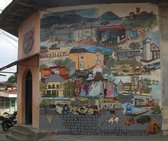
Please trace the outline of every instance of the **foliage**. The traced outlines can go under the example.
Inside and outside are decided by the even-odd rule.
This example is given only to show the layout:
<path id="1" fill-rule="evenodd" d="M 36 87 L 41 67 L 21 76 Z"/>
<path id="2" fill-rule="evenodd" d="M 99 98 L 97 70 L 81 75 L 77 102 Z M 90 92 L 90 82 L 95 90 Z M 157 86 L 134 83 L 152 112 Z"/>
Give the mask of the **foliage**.
<path id="1" fill-rule="evenodd" d="M 71 81 L 68 81 L 64 83 L 64 89 L 63 93 L 64 97 L 73 97 L 73 86 Z"/>
<path id="2" fill-rule="evenodd" d="M 152 112 L 152 114 L 160 114 L 161 112 L 160 106 L 159 105 L 155 105 L 155 106 L 151 108 Z"/>
<path id="3" fill-rule="evenodd" d="M 101 32 L 97 30 L 96 31 L 96 35 L 95 33 L 96 39 L 96 41 L 99 42 L 101 41 Z"/>
<path id="4" fill-rule="evenodd" d="M 152 80 L 146 78 L 142 79 L 144 80 L 144 83 L 145 81 L 147 85 L 151 85 L 152 81 Z"/>
<path id="5" fill-rule="evenodd" d="M 49 48 L 46 46 L 40 46 L 40 49 L 45 50 Z"/>
<path id="6" fill-rule="evenodd" d="M 133 42 L 129 45 L 129 49 L 130 48 L 133 50 L 141 48 L 140 47 L 140 43 L 138 42 Z"/>
<path id="7" fill-rule="evenodd" d="M 152 88 L 148 87 L 142 90 L 144 91 L 142 92 L 146 93 L 150 93 L 152 90 Z"/>
<path id="8" fill-rule="evenodd" d="M 138 62 L 134 60 L 119 60 L 119 62 L 118 60 L 116 64 L 119 65 L 125 65 L 126 64 L 130 66 L 131 67 L 141 66 L 142 65 Z"/>
<path id="9" fill-rule="evenodd" d="M 10 76 L 7 81 L 9 83 L 17 83 L 17 77 L 15 73 L 14 75 Z"/>
<path id="10" fill-rule="evenodd" d="M 40 104 L 41 105 L 50 105 L 54 103 L 54 99 L 43 99 Z"/>
<path id="11" fill-rule="evenodd" d="M 40 67 L 40 71 L 41 71 L 48 67 L 47 65 L 43 64 L 41 64 Z"/>
<path id="12" fill-rule="evenodd" d="M 43 82 L 40 82 L 40 87 L 41 95 L 44 96 L 45 94 L 46 89 L 47 91 L 47 84 Z"/>
<path id="13" fill-rule="evenodd" d="M 55 49 L 59 48 L 57 44 L 54 44 L 50 46 L 50 49 Z"/>
<path id="14" fill-rule="evenodd" d="M 126 16 L 126 17 L 123 24 L 127 29 L 131 29 L 133 28 L 140 27 L 151 28 L 156 25 L 157 18 L 155 14 L 151 12 L 152 13 L 149 13 L 144 11 L 142 12 L 138 15 L 133 12 L 130 12 L 128 16 Z"/>
<path id="15" fill-rule="evenodd" d="M 53 63 L 55 66 L 67 66 L 71 63 L 71 59 L 67 58 L 64 60 L 54 60 Z"/>

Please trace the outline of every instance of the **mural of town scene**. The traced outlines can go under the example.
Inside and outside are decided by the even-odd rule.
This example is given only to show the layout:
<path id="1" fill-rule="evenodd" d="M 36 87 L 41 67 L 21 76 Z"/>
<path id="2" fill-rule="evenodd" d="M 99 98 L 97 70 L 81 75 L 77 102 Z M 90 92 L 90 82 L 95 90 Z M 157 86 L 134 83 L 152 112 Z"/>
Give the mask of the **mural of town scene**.
<path id="1" fill-rule="evenodd" d="M 117 134 L 120 135 L 135 135 L 158 134 L 161 132 L 161 112 L 159 104 L 160 94 L 160 54 L 159 29 L 157 23 L 157 10 L 144 11 L 140 3 L 137 7 L 135 6 L 126 13 L 121 10 L 117 13 L 112 10 L 100 7 L 72 10 L 60 12 L 47 12 L 42 15 L 41 22 L 41 36 L 40 59 L 40 73 L 41 77 L 40 84 L 40 89 L 41 101 L 40 108 L 41 128 L 56 129 L 65 133 L 78 134 L 86 134 L 109 135 Z"/>

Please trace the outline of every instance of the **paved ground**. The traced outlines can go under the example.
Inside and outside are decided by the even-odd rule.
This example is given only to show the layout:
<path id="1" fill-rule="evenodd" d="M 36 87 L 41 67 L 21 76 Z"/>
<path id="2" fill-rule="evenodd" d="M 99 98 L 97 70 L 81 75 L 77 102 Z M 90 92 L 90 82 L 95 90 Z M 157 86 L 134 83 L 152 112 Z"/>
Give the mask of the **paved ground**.
<path id="1" fill-rule="evenodd" d="M 1 122 L 0 125 L 0 141 L 5 141 L 5 134 L 3 130 L 2 131 Z"/>
<path id="2" fill-rule="evenodd" d="M 57 136 L 53 135 L 54 136 L 49 135 L 51 136 L 47 136 L 37 141 L 168 141 L 168 136 L 139 136 L 129 137 L 131 136 L 77 136 L 71 135 L 73 136 L 67 135 L 61 135 Z M 0 127 L 0 141 L 8 141 L 5 138 L 5 132 L 2 131 L 1 124 Z"/>
<path id="3" fill-rule="evenodd" d="M 123 137 L 119 136 L 121 137 L 117 136 L 113 137 L 107 136 L 49 136 L 47 137 L 46 137 L 40 140 L 41 141 L 168 141 L 168 136 L 163 137 L 159 136 L 142 137 L 141 136 L 135 137 L 127 137 L 121 136 Z"/>
<path id="4" fill-rule="evenodd" d="M 116 137 L 112 136 L 69 136 L 63 135 L 65 136 L 59 135 L 61 136 L 47 136 L 37 141 L 168 141 L 168 136 L 163 136 L 165 137 L 159 136 L 154 136 L 144 137 L 140 136 L 136 137 L 135 136 L 133 137 L 115 136 Z M 0 133 L 0 141 L 8 141 L 5 138 L 5 134 Z"/>

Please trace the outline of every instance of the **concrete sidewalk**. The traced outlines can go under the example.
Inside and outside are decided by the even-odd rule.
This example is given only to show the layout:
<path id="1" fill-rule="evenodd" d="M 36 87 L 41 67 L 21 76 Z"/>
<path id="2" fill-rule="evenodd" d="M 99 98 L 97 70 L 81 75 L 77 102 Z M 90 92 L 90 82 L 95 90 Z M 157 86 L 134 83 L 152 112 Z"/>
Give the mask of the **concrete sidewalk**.
<path id="1" fill-rule="evenodd" d="M 51 136 L 47 136 L 39 140 L 35 140 L 38 141 L 168 141 L 168 136 L 132 136 L 134 137 L 128 136 L 83 136 L 67 135 L 49 135 Z M 5 138 L 5 134 L 0 134 L 0 141 L 10 141 Z"/>
<path id="2" fill-rule="evenodd" d="M 71 135 L 73 136 L 67 135 L 59 135 L 57 136 L 47 136 L 39 140 L 40 141 L 168 141 L 168 136 L 132 136 L 134 137 L 128 136 L 77 136 Z"/>

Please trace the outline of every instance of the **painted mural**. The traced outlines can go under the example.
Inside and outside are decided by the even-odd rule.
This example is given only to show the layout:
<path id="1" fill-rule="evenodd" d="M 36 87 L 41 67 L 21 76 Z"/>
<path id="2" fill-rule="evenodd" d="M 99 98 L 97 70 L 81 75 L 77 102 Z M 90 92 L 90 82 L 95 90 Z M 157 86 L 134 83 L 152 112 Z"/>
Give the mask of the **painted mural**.
<path id="1" fill-rule="evenodd" d="M 41 77 L 40 84 L 40 94 L 41 98 L 40 111 L 40 124 L 41 128 L 58 130 L 63 134 L 103 135 L 138 135 L 159 134 L 161 131 L 161 112 L 159 104 L 160 94 L 160 49 L 159 32 L 157 14 L 157 8 L 153 6 L 149 8 L 149 4 L 144 5 L 138 4 L 127 4 L 126 9 L 124 4 L 118 5 L 103 5 L 78 7 L 68 10 L 64 9 L 59 11 L 55 9 L 50 9 L 42 13 L 41 24 L 41 36 L 40 59 L 40 73 Z"/>

